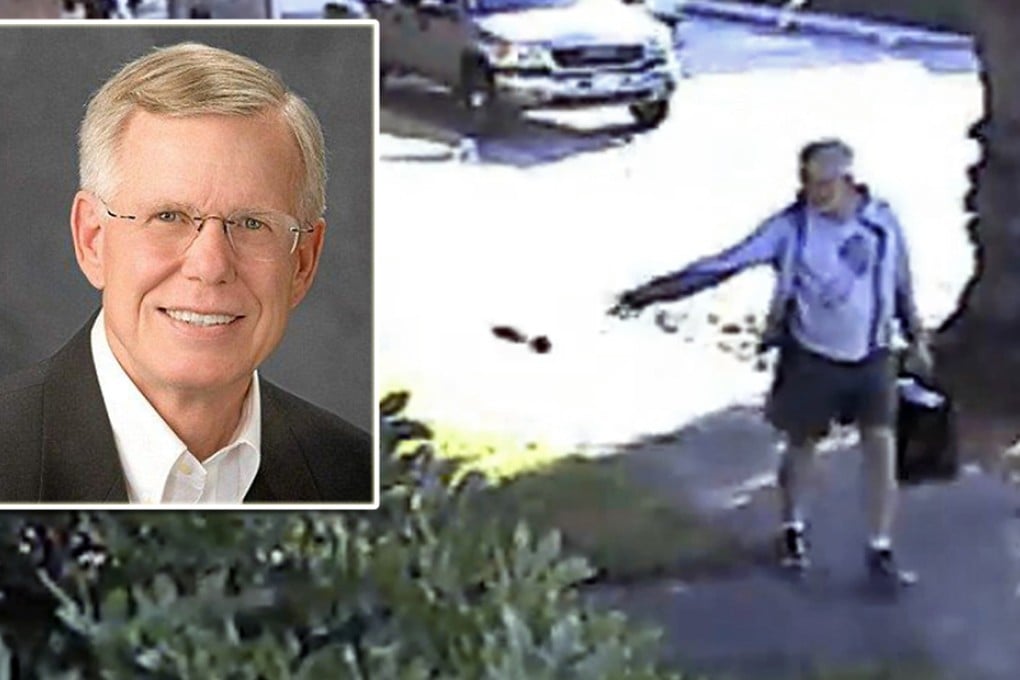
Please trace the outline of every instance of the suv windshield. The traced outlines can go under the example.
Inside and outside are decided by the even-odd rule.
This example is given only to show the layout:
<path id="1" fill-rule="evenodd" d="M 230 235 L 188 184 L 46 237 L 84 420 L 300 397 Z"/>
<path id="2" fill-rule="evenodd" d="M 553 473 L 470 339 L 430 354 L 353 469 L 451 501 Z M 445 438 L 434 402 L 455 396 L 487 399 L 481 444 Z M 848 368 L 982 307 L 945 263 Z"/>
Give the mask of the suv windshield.
<path id="1" fill-rule="evenodd" d="M 533 9 L 566 7 L 574 4 L 580 0 L 467 0 L 467 6 L 473 12 L 481 14 L 504 12 L 521 11 Z"/>

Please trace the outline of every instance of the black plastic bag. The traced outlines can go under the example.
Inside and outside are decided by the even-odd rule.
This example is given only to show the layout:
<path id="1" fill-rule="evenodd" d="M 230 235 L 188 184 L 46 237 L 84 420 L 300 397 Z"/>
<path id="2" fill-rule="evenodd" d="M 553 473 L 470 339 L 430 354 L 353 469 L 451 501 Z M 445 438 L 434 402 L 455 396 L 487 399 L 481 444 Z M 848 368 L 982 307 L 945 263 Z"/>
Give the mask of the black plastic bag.
<path id="1" fill-rule="evenodd" d="M 897 428 L 897 478 L 900 484 L 907 486 L 933 482 L 947 482 L 956 478 L 959 472 L 959 450 L 955 417 L 952 401 L 948 394 L 929 383 L 914 376 L 902 375 L 898 381 L 899 406 Z"/>

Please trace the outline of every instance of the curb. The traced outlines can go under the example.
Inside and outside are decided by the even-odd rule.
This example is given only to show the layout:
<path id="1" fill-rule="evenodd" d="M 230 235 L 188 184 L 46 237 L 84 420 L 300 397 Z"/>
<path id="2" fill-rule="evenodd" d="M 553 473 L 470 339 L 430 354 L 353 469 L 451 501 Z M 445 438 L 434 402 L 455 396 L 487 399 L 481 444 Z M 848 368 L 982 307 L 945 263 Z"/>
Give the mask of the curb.
<path id="1" fill-rule="evenodd" d="M 835 35 L 878 43 L 886 47 L 927 47 L 957 49 L 974 49 L 974 40 L 970 36 L 946 32 L 939 32 L 901 25 L 856 18 L 843 17 L 803 11 L 785 11 L 776 7 L 718 0 L 684 0 L 680 10 L 685 15 L 727 20 L 768 26 L 778 30 L 791 29 L 826 35 Z"/>

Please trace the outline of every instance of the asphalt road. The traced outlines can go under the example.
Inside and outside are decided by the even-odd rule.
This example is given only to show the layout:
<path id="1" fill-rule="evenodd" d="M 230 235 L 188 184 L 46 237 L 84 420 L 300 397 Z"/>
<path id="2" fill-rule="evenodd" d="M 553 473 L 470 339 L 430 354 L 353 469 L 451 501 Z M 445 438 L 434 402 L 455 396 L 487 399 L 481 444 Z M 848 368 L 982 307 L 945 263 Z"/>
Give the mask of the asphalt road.
<path id="1" fill-rule="evenodd" d="M 728 678 L 800 678 L 814 670 L 913 665 L 924 670 L 917 677 L 964 680 L 1006 680 L 1020 676 L 1020 523 L 1017 490 L 997 477 L 970 470 L 954 483 L 903 489 L 897 535 L 898 552 L 905 565 L 919 572 L 919 584 L 892 598 L 870 586 L 864 570 L 863 548 L 866 535 L 858 485 L 860 455 L 850 441 L 834 446 L 823 459 L 809 510 L 812 568 L 801 581 L 781 576 L 772 561 L 777 505 L 772 479 L 759 476 L 748 486 L 744 473 L 762 459 L 777 460 L 776 439 L 754 409 L 733 409 L 684 426 L 673 437 L 633 448 L 626 454 L 635 478 L 663 497 L 693 497 L 701 511 L 738 536 L 760 560 L 723 577 L 687 582 L 671 579 L 599 591 L 602 601 L 664 628 L 666 657 L 685 668 Z"/>

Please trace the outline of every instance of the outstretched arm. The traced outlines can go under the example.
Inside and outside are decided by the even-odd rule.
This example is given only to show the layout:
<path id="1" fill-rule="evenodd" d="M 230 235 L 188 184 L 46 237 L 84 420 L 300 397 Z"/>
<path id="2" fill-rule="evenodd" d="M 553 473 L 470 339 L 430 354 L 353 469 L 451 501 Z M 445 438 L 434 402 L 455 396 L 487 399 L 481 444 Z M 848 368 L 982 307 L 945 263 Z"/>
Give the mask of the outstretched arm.
<path id="1" fill-rule="evenodd" d="M 770 219 L 757 228 L 751 235 L 736 245 L 719 253 L 700 259 L 680 270 L 667 275 L 658 277 L 640 286 L 624 292 L 611 312 L 620 315 L 637 312 L 649 305 L 654 303 L 681 299 L 721 283 L 732 276 L 750 267 L 777 262 L 782 249 L 784 235 L 783 222 L 777 219 Z"/>

